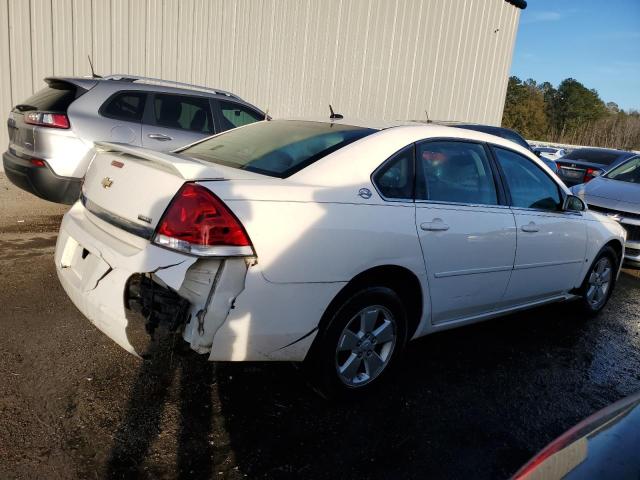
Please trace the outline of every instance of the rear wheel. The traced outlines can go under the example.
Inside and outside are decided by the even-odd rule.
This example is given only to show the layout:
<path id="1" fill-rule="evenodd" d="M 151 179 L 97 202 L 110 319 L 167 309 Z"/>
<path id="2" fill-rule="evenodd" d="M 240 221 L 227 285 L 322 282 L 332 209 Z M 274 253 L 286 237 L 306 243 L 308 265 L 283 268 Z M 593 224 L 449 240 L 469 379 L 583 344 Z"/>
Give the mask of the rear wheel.
<path id="1" fill-rule="evenodd" d="M 618 259 L 613 249 L 609 247 L 605 247 L 596 258 L 587 274 L 581 289 L 582 303 L 582 309 L 588 315 L 592 316 L 597 314 L 604 308 L 610 297 L 614 286 Z"/>
<path id="2" fill-rule="evenodd" d="M 404 347 L 407 335 L 407 323 L 405 310 L 398 295 L 391 289 L 384 287 L 370 287 L 357 292 L 337 308 L 326 328 L 321 334 L 318 345 L 311 360 L 320 387 L 324 393 L 330 396 L 341 395 L 353 395 L 370 390 L 382 380 Z"/>

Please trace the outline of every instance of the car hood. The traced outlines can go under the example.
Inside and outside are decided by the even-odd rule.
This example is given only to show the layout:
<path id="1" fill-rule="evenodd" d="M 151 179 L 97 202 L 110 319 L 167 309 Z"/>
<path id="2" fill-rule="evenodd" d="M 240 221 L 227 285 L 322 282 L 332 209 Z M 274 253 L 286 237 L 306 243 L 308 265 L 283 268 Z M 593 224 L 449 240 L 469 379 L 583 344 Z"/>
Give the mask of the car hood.
<path id="1" fill-rule="evenodd" d="M 603 177 L 598 177 L 586 184 L 578 185 L 573 188 L 574 193 L 587 202 L 609 208 L 628 211 L 636 213 L 640 213 L 640 184 L 637 184 L 610 179 Z"/>

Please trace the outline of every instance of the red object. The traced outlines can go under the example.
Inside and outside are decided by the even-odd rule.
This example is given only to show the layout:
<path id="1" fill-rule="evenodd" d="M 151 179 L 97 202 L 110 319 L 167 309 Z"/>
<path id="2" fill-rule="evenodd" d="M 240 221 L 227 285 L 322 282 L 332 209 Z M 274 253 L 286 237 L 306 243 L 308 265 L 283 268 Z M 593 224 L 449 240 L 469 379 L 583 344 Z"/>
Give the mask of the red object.
<path id="1" fill-rule="evenodd" d="M 31 164 L 37 167 L 43 167 L 47 164 L 41 159 L 35 158 L 31 158 L 30 161 Z"/>
<path id="2" fill-rule="evenodd" d="M 167 209 L 160 222 L 157 234 L 187 242 L 193 245 L 210 246 L 252 246 L 249 238 L 240 222 L 222 201 L 207 189 L 196 184 L 190 183 L 185 183 L 178 192 Z"/>
<path id="3" fill-rule="evenodd" d="M 69 121 L 67 115 L 63 114 L 55 113 L 40 112 L 34 111 L 36 112 L 30 112 L 25 115 L 25 123 L 35 125 L 54 128 L 67 129 L 70 127 Z"/>
<path id="4" fill-rule="evenodd" d="M 583 183 L 587 183 L 588 182 L 597 176 L 599 176 L 595 174 L 601 171 L 598 169 L 591 168 L 587 168 L 583 179 Z"/>

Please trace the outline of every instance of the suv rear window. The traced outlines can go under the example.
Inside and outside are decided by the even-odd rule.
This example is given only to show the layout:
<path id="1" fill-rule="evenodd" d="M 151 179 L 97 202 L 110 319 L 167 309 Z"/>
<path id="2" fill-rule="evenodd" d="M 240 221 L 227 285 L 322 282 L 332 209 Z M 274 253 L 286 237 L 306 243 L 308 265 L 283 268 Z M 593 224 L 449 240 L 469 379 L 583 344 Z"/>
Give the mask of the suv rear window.
<path id="1" fill-rule="evenodd" d="M 66 113 L 68 106 L 77 98 L 81 95 L 86 92 L 86 90 L 66 82 L 50 82 L 47 87 L 40 90 L 23 102 L 16 106 L 19 111 L 35 110 L 62 113 Z"/>
<path id="2" fill-rule="evenodd" d="M 605 165 L 609 165 L 618 159 L 623 152 L 614 152 L 599 150 L 577 149 L 564 156 L 562 160 L 575 160 L 588 162 Z"/>
<path id="3" fill-rule="evenodd" d="M 234 129 L 201 142 L 180 152 L 181 154 L 201 160 L 281 178 L 286 178 L 331 153 L 376 131 L 377 130 L 346 125 L 307 121 L 289 121 L 283 120 L 258 122 L 239 129 Z"/>

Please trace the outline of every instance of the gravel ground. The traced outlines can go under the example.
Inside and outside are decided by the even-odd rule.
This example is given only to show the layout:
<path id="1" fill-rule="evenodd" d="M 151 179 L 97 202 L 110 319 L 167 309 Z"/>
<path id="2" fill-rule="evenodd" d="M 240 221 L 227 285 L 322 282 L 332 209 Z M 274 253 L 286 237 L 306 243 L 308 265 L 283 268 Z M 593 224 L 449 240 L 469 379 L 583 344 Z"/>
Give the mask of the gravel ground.
<path id="1" fill-rule="evenodd" d="M 599 317 L 587 322 L 575 315 L 570 304 L 553 306 L 427 337 L 411 344 L 394 377 L 379 394 L 355 403 L 332 403 L 322 400 L 307 386 L 303 373 L 290 364 L 211 364 L 182 349 L 168 349 L 153 362 L 142 362 L 120 349 L 86 321 L 66 297 L 57 280 L 52 262 L 56 231 L 65 208 L 39 200 L 12 187 L 0 173 L 0 321 L 0 478 L 506 478 L 546 443 L 585 416 L 640 389 L 640 277 L 636 271 L 625 271 L 607 308 Z"/>

